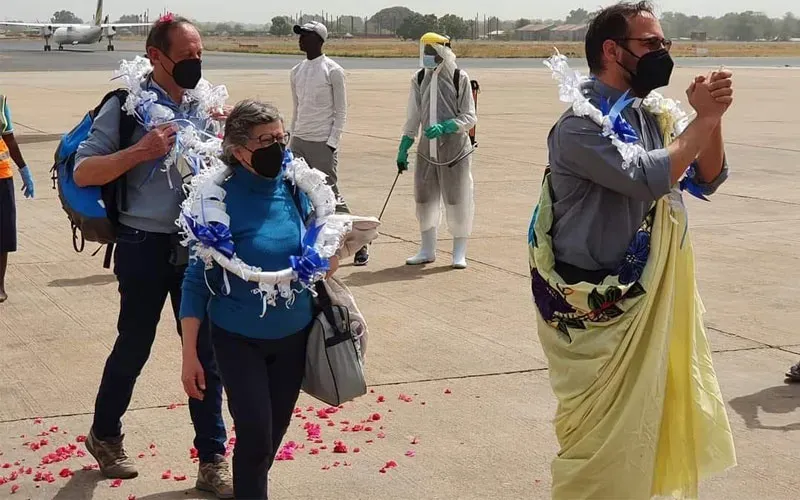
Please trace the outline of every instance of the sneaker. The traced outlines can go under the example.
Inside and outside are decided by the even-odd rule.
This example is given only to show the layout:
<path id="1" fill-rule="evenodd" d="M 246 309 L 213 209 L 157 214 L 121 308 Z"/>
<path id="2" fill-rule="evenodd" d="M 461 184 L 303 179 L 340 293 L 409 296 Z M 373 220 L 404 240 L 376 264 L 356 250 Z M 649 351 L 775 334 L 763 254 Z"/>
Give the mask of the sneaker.
<path id="1" fill-rule="evenodd" d="M 798 363 L 790 368 L 790 369 L 786 374 L 787 381 L 795 383 L 800 383 L 800 363 Z"/>
<path id="2" fill-rule="evenodd" d="M 368 251 L 368 247 L 364 246 L 356 254 L 354 260 L 354 266 L 367 266 L 370 257 Z"/>
<path id="3" fill-rule="evenodd" d="M 138 471 L 133 461 L 127 454 L 123 445 L 124 435 L 103 441 L 96 438 L 92 430 L 85 443 L 86 449 L 95 459 L 100 467 L 100 471 L 106 478 L 113 479 L 131 479 L 138 476 Z"/>
<path id="4" fill-rule="evenodd" d="M 234 497 L 232 478 L 229 464 L 222 455 L 216 455 L 214 462 L 202 463 L 199 466 L 198 478 L 196 484 L 196 488 L 201 491 L 212 493 L 219 499 L 233 499 Z"/>

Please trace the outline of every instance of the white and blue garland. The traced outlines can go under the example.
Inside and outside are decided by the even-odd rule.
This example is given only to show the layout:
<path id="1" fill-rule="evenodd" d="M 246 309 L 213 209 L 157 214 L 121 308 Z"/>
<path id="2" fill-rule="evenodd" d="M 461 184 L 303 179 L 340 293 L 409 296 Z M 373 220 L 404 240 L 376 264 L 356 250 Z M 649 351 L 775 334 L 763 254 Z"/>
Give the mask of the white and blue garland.
<path id="1" fill-rule="evenodd" d="M 286 151 L 281 175 L 307 196 L 313 207 L 315 220 L 304 232 L 301 255 L 291 257 L 285 269 L 275 272 L 266 272 L 241 260 L 236 254 L 230 230 L 230 218 L 226 212 L 224 183 L 233 171 L 221 161 L 222 141 L 219 127 L 212 133 L 196 128 L 195 121 L 211 125 L 215 113 L 221 112 L 228 97 L 227 88 L 201 80 L 196 88 L 185 92 L 181 109 L 196 108 L 191 117 L 160 103 L 158 93 L 143 88 L 143 84 L 152 72 L 152 65 L 146 58 L 137 57 L 131 61 L 123 61 L 114 78 L 123 81 L 130 94 L 122 108 L 148 131 L 165 124 L 173 123 L 179 126 L 175 146 L 163 164 L 163 171 L 169 176 L 169 168 L 177 168 L 186 182 L 183 187 L 187 195 L 176 223 L 182 230 L 183 245 L 192 248 L 192 257 L 201 260 L 208 271 L 215 263 L 223 268 L 224 293 L 229 293 L 228 272 L 256 285 L 253 293 L 261 297 L 263 304 L 262 318 L 267 312 L 268 306 L 276 306 L 278 298 L 286 299 L 287 307 L 292 305 L 296 291 L 292 286 L 295 281 L 312 294 L 314 284 L 323 279 L 330 267 L 329 261 L 343 245 L 355 222 L 369 219 L 335 214 L 336 198 L 332 189 L 326 184 L 326 174 L 312 168 L 301 158 L 295 158 L 290 151 Z"/>
<path id="2" fill-rule="evenodd" d="M 571 104 L 574 114 L 591 120 L 602 128 L 603 136 L 608 138 L 617 149 L 623 159 L 622 168 L 627 169 L 633 165 L 636 158 L 646 152 L 639 140 L 638 134 L 622 116 L 622 111 L 636 99 L 628 97 L 628 91 L 612 105 L 608 100 L 602 100 L 600 109 L 593 105 L 583 92 L 583 85 L 591 79 L 570 68 L 567 57 L 559 53 L 556 48 L 555 55 L 544 61 L 545 66 L 551 69 L 553 78 L 558 81 L 560 101 Z M 642 100 L 642 107 L 657 118 L 662 129 L 671 130 L 673 138 L 681 135 L 690 122 L 690 117 L 681 109 L 678 101 L 667 98 L 654 91 Z M 670 206 L 687 214 L 681 191 L 686 191 L 698 198 L 707 201 L 703 189 L 695 180 L 696 164 L 692 163 L 669 195 Z M 681 245 L 682 246 L 688 230 L 688 214 Z"/>

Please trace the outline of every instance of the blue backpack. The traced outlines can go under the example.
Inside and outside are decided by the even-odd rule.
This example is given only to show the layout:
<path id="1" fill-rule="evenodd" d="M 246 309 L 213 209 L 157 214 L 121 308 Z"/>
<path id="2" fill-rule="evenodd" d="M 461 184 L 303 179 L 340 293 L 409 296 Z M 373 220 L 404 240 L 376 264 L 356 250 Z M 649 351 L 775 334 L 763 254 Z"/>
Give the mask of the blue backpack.
<path id="1" fill-rule="evenodd" d="M 104 267 L 110 268 L 118 224 L 119 210 L 125 208 L 127 187 L 125 175 L 103 186 L 79 187 L 74 180 L 75 157 L 79 146 L 90 134 L 95 118 L 103 106 L 111 99 L 117 99 L 121 108 L 129 92 L 123 88 L 107 93 L 96 108 L 86 114 L 80 123 L 62 137 L 55 154 L 55 163 L 51 170 L 54 189 L 58 189 L 59 198 L 71 224 L 74 250 L 82 253 L 86 241 L 96 242 L 107 246 Z M 133 117 L 123 112 L 120 121 L 120 150 L 129 147 L 137 123 Z"/>

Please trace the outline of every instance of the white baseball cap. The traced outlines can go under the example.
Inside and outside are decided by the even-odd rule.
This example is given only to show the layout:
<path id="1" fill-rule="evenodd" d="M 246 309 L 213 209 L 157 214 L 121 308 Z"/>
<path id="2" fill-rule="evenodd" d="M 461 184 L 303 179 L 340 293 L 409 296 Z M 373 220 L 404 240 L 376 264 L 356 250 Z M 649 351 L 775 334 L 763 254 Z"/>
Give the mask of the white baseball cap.
<path id="1" fill-rule="evenodd" d="M 328 32 L 327 28 L 324 24 L 315 21 L 311 21 L 302 25 L 295 25 L 293 29 L 294 33 L 299 35 L 303 33 L 315 33 L 320 36 L 323 41 L 327 41 L 328 36 Z"/>

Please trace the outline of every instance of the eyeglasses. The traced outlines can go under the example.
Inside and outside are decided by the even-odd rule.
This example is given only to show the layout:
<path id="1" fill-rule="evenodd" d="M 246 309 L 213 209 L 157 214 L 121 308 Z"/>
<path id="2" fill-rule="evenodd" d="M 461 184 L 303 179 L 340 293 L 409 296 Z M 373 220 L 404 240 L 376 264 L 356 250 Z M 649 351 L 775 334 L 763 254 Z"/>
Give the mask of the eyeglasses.
<path id="1" fill-rule="evenodd" d="M 249 139 L 258 143 L 260 147 L 267 147 L 271 146 L 276 143 L 279 143 L 284 145 L 288 145 L 290 138 L 290 133 L 286 131 L 285 133 L 273 135 L 269 135 L 265 134 L 257 138 L 250 137 Z"/>
<path id="2" fill-rule="evenodd" d="M 651 50 L 654 51 L 663 48 L 670 51 L 673 44 L 673 40 L 654 36 L 653 37 L 637 38 L 633 37 L 623 38 L 618 38 L 613 40 L 618 42 L 622 41 L 639 41 Z"/>

